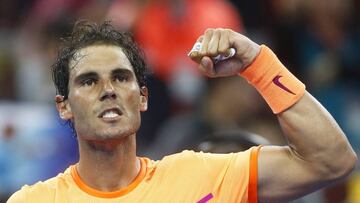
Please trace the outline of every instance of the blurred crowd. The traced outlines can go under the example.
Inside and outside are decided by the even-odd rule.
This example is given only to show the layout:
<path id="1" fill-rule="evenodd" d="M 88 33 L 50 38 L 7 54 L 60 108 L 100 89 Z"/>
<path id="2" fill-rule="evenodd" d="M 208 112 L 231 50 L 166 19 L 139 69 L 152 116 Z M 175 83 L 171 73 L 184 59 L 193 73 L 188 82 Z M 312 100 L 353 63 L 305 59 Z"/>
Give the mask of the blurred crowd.
<path id="1" fill-rule="evenodd" d="M 145 52 L 150 73 L 147 84 L 150 96 L 148 112 L 142 113 L 142 125 L 137 137 L 139 155 L 159 160 L 165 155 L 187 149 L 215 152 L 226 152 L 242 150 L 254 145 L 265 144 L 282 145 L 286 143 L 275 117 L 258 93 L 243 80 L 238 77 L 229 78 L 209 79 L 199 74 L 194 63 L 187 56 L 195 41 L 207 28 L 214 27 L 230 28 L 247 36 L 259 44 L 267 44 L 277 55 L 287 68 L 306 84 L 307 88 L 328 110 L 332 114 L 343 129 L 356 151 L 360 152 L 360 15 L 360 2 L 355 0 L 260 0 L 246 1 L 204 0 L 2 0 L 0 4 L 0 202 L 5 202 L 10 194 L 23 185 L 46 179 L 55 175 L 78 160 L 76 139 L 73 134 L 58 117 L 54 104 L 55 88 L 53 87 L 50 68 L 57 55 L 57 49 L 61 42 L 60 38 L 70 33 L 73 23 L 78 19 L 86 19 L 98 22 L 109 20 L 120 30 L 132 32 L 134 37 Z M 358 169 L 347 180 L 297 201 L 302 202 L 337 203 L 346 202 L 353 203 L 360 202 L 360 173 Z"/>

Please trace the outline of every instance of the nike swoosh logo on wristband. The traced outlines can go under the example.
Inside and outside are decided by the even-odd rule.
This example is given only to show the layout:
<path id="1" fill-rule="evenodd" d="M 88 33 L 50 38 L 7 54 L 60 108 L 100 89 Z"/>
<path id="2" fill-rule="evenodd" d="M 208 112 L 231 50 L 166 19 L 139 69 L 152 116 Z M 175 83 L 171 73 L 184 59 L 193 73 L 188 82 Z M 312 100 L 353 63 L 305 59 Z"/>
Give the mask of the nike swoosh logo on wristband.
<path id="1" fill-rule="evenodd" d="M 279 87 L 285 91 L 294 95 L 297 95 L 285 86 L 278 80 L 282 77 L 284 77 L 279 75 L 278 75 L 274 77 L 273 80 L 272 80 L 275 85 Z"/>

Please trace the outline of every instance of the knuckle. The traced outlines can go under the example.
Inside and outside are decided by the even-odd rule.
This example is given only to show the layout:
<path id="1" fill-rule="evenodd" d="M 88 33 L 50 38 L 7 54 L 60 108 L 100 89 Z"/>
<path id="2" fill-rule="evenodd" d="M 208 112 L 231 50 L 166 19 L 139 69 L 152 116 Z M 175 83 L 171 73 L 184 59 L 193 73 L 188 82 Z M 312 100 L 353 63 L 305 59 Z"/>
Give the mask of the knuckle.
<path id="1" fill-rule="evenodd" d="M 213 28 L 207 28 L 205 31 L 205 33 L 206 35 L 211 34 L 215 31 L 214 30 Z"/>
<path id="2" fill-rule="evenodd" d="M 230 34 L 234 32 L 232 29 L 227 28 L 223 31 L 226 32 L 228 34 Z"/>
<path id="3" fill-rule="evenodd" d="M 203 44 L 200 51 L 200 55 L 206 55 L 208 48 L 207 44 Z"/>
<path id="4" fill-rule="evenodd" d="M 213 31 L 215 35 L 216 34 L 220 34 L 221 32 L 222 31 L 218 28 Z"/>
<path id="5" fill-rule="evenodd" d="M 212 55 L 215 54 L 217 51 L 217 45 L 216 47 L 214 43 L 210 43 L 206 51 L 208 52 L 206 53 Z"/>
<path id="6" fill-rule="evenodd" d="M 216 32 L 220 34 L 224 32 L 225 30 L 222 28 L 218 28 L 217 27 Z"/>
<path id="7" fill-rule="evenodd" d="M 212 56 L 218 55 L 217 54 L 217 49 L 213 47 L 212 47 L 208 50 L 208 54 Z"/>
<path id="8" fill-rule="evenodd" d="M 219 46 L 218 51 L 221 53 L 225 53 L 227 51 L 227 47 L 225 46 Z"/>

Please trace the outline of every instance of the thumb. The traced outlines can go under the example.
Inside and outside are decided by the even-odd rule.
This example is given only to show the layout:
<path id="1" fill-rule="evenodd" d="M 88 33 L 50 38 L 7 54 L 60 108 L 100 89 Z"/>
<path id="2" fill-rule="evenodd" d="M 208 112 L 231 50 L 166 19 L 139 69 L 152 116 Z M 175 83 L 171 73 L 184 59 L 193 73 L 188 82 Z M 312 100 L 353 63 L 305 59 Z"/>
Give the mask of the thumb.
<path id="1" fill-rule="evenodd" d="M 211 77 L 212 76 L 216 75 L 213 62 L 210 57 L 206 56 L 204 56 L 201 60 L 199 66 L 199 70 L 204 74 Z"/>

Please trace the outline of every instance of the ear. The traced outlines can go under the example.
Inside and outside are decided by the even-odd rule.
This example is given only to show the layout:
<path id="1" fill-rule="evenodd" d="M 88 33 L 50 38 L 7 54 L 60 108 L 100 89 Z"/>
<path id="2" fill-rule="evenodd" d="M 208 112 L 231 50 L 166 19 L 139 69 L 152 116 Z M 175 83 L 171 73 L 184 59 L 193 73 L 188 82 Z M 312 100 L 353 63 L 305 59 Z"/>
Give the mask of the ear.
<path id="1" fill-rule="evenodd" d="M 73 118 L 73 116 L 70 105 L 68 101 L 69 100 L 64 100 L 64 96 L 58 95 L 55 96 L 56 107 L 59 113 L 59 116 L 64 120 L 69 120 Z"/>
<path id="2" fill-rule="evenodd" d="M 144 112 L 145 111 L 147 110 L 148 106 L 148 90 L 146 86 L 142 86 L 140 89 L 140 111 Z"/>

